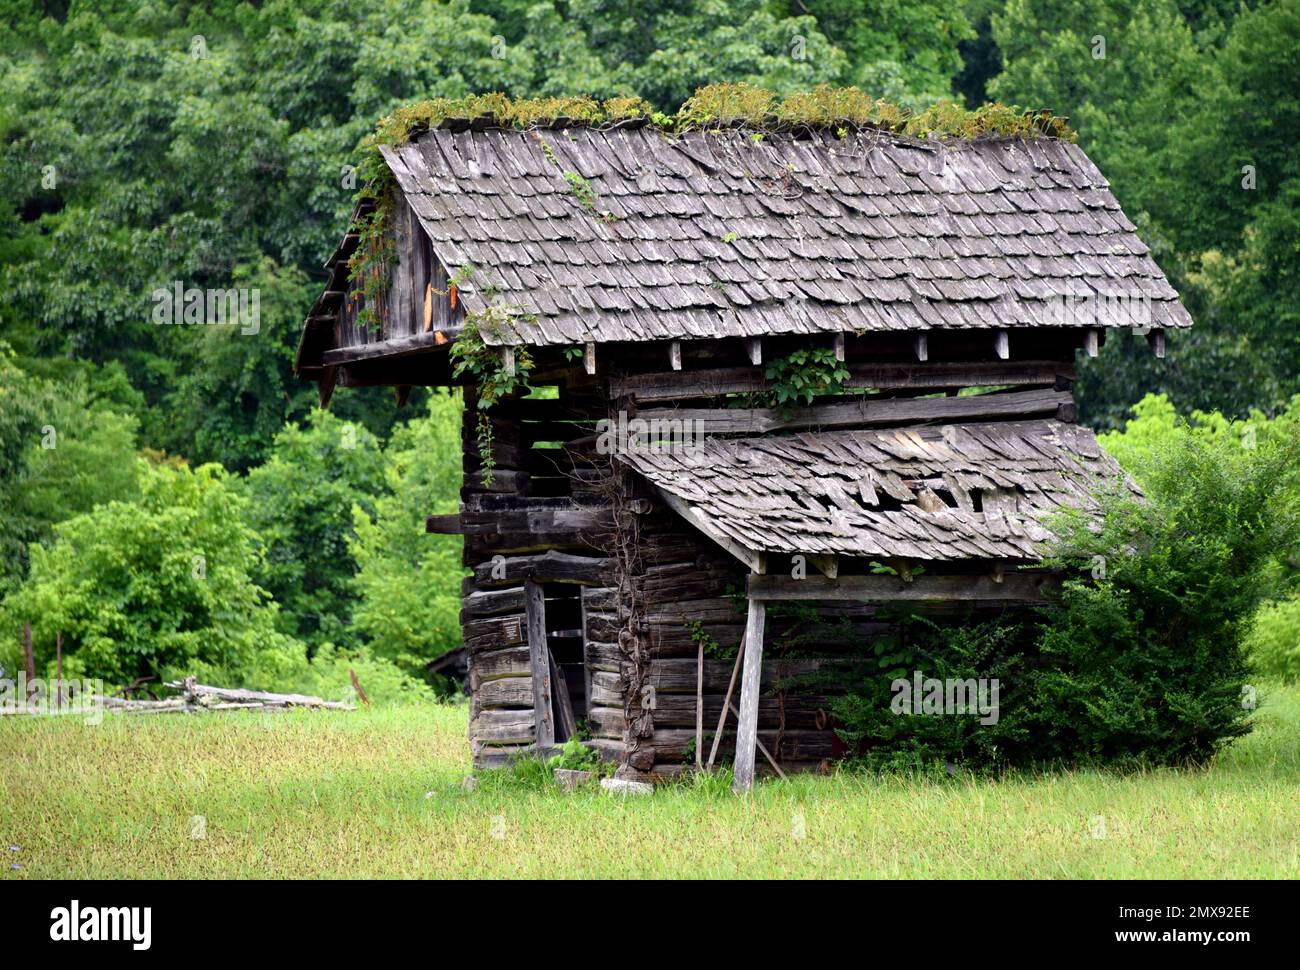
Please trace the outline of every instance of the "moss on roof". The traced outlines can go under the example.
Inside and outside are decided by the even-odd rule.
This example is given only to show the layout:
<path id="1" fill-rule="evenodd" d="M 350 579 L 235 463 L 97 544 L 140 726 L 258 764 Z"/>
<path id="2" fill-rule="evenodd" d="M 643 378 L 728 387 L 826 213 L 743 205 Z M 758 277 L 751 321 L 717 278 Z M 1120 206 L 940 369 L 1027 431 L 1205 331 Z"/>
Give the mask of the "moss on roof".
<path id="1" fill-rule="evenodd" d="M 1029 111 L 1000 104 L 987 104 L 973 111 L 948 100 L 918 112 L 871 97 L 855 87 L 835 88 L 823 84 L 811 91 L 779 95 L 767 89 L 744 83 L 723 83 L 699 88 L 673 116 L 660 113 L 641 97 L 618 97 L 599 102 L 589 97 L 555 97 L 517 100 L 499 92 L 456 99 L 434 98 L 404 106 L 381 120 L 370 144 L 398 144 L 449 121 L 518 128 L 575 126 L 604 127 L 637 119 L 670 133 L 703 128 L 743 126 L 775 131 L 801 127 L 833 128 L 868 127 L 913 136 L 951 139 L 1052 137 L 1072 141 L 1077 138 L 1065 121 L 1047 110 Z"/>

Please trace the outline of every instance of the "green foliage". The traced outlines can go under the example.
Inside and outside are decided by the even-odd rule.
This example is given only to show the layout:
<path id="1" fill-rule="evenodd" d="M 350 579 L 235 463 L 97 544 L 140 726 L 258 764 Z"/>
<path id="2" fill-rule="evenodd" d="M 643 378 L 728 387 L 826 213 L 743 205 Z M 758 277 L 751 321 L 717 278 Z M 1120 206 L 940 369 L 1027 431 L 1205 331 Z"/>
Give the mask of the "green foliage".
<path id="1" fill-rule="evenodd" d="M 811 405 L 817 396 L 842 394 L 844 385 L 851 375 L 844 363 L 837 360 L 833 349 L 825 347 L 807 347 L 792 352 L 787 356 L 770 360 L 763 371 L 769 386 L 762 396 L 773 405 L 784 410 L 792 409 L 800 404 Z"/>
<path id="2" fill-rule="evenodd" d="M 96 374 L 77 369 L 56 383 L 28 374 L 16 365 L 12 351 L 0 340 L 0 509 L 0 597 L 24 577 L 31 546 L 50 541 L 55 524 L 92 509 L 96 503 L 129 498 L 136 493 L 136 464 L 134 458 L 136 420 L 115 410 L 91 388 Z"/>
<path id="3" fill-rule="evenodd" d="M 358 502 L 351 506 L 353 537 L 347 538 L 347 552 L 356 565 L 352 622 L 357 634 L 365 638 L 373 655 L 398 663 L 404 670 L 419 676 L 428 662 L 461 645 L 459 621 L 462 540 L 458 537 L 426 535 L 423 527 L 426 515 L 457 512 L 461 479 L 460 451 L 461 403 L 459 397 L 437 392 L 429 397 L 426 413 L 398 429 L 384 451 L 385 490 L 373 502 L 373 514 Z"/>
<path id="4" fill-rule="evenodd" d="M 1253 668 L 1262 676 L 1294 681 L 1300 678 L 1300 593 L 1285 600 L 1265 603 L 1255 614 L 1247 645 Z"/>
<path id="5" fill-rule="evenodd" d="M 570 738 L 560 747 L 560 752 L 547 760 L 546 764 L 553 774 L 556 769 L 580 771 L 597 771 L 601 769 L 602 761 L 596 751 L 576 738 Z"/>
<path id="6" fill-rule="evenodd" d="M 855 689 L 832 700 L 831 712 L 840 724 L 836 731 L 850 748 L 852 762 L 875 769 L 946 773 L 948 763 L 979 770 L 1016 762 L 1028 763 L 1044 752 L 1028 747 L 1015 696 L 1002 693 L 998 700 L 1000 717 L 995 724 L 981 725 L 978 712 L 934 716 L 898 714 L 892 709 L 895 681 L 911 682 L 915 670 L 927 678 L 998 679 L 1001 691 L 1023 679 L 1030 670 L 1025 660 L 1027 630 L 1013 622 L 937 623 L 918 616 L 904 616 L 896 623 L 897 633 L 877 638 L 854 666 Z"/>
<path id="7" fill-rule="evenodd" d="M 245 501 L 220 467 L 208 465 L 192 471 L 184 467 L 152 466 L 140 462 L 140 495 L 135 501 L 111 501 L 57 525 L 51 547 L 33 547 L 28 581 L 0 604 L 0 624 L 6 645 L 15 643 L 22 623 L 31 621 L 38 660 L 43 670 L 53 665 L 55 636 L 62 633 L 68 676 L 85 676 L 122 684 L 163 669 L 184 670 L 196 662 L 238 670 L 263 650 L 288 650 L 293 642 L 275 629 L 276 607 L 250 577 L 262 561 L 255 534 L 242 522 Z"/>
<path id="8" fill-rule="evenodd" d="M 281 629 L 314 648 L 325 642 L 354 646 L 356 635 L 350 622 L 355 593 L 352 585 L 359 565 L 352 554 L 355 508 L 369 518 L 376 514 L 376 502 L 389 488 L 379 443 L 368 430 L 322 410 L 313 410 L 305 427 L 289 424 L 276 437 L 267 460 L 249 473 L 245 481 L 246 520 L 259 538 L 265 553 L 253 578 L 280 604 Z"/>
<path id="9" fill-rule="evenodd" d="M 527 376 L 535 363 L 525 344 L 515 346 L 515 364 L 513 372 L 507 370 L 500 345 L 507 329 L 518 340 L 515 321 L 528 318 L 517 309 L 492 302 L 482 310 L 467 315 L 464 328 L 450 348 L 453 376 L 470 375 L 474 381 L 476 397 L 476 442 L 482 470 L 481 475 L 484 487 L 490 487 L 494 479 L 493 426 L 489 410 L 495 404 L 529 387 Z M 485 341 L 484 330 L 497 342 L 491 345 Z"/>
<path id="10" fill-rule="evenodd" d="M 1300 440 L 1259 440 L 1254 448 L 1242 448 L 1240 426 L 1229 426 L 1216 437 L 1193 436 L 1153 448 L 1140 467 L 1146 502 L 1116 494 L 1104 498 L 1105 522 L 1099 530 L 1077 514 L 1052 525 L 1060 537 L 1055 562 L 1095 576 L 1067 582 L 1060 603 L 1048 613 L 1039 646 L 1051 665 L 1038 680 L 1045 711 L 1056 712 L 1060 722 L 1039 727 L 1044 743 L 1100 758 L 1139 756 L 1162 762 L 1205 759 L 1230 739 L 1249 730 L 1249 711 L 1241 702 L 1248 671 L 1244 643 L 1258 604 L 1278 589 L 1277 562 L 1294 551 L 1300 535 L 1300 504 L 1293 486 Z"/>

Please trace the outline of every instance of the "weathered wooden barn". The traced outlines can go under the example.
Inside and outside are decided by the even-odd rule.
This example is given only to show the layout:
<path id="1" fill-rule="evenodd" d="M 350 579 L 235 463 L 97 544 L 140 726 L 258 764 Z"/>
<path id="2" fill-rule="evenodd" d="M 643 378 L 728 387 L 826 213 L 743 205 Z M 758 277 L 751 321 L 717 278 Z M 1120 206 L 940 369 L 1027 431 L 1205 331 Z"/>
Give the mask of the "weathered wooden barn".
<path id="1" fill-rule="evenodd" d="M 723 128 L 671 134 L 639 121 L 598 128 L 564 123 L 522 131 L 483 119 L 446 122 L 382 153 L 394 181 L 382 229 L 388 268 L 367 302 L 347 280 L 358 246 L 376 246 L 372 207 L 363 204 L 329 265 L 332 280 L 307 317 L 297 361 L 300 376 L 320 382 L 323 405 L 337 387 L 396 386 L 474 384 L 485 372 L 454 374 L 457 343 L 469 339 L 511 393 L 482 411 L 467 392 L 460 514 L 430 517 L 428 531 L 464 535 L 463 629 L 472 698 L 470 742 L 476 767 L 549 748 L 580 732 L 627 774 L 669 775 L 710 756 L 734 757 L 737 788 L 750 786 L 757 768 L 814 769 L 843 752 L 826 709 L 838 660 L 882 631 L 881 607 L 993 612 L 1036 602 L 1048 577 L 1039 565 L 1045 511 L 1089 502 L 1092 488 L 1121 473 L 1075 416 L 1075 353 L 1095 355 L 1108 330 L 1138 327 L 1162 356 L 1166 330 L 1189 326 L 1190 319 L 1096 168 L 1076 145 L 1052 137 L 925 141 L 870 127 Z M 773 401 L 775 387 L 821 382 L 812 404 Z"/>

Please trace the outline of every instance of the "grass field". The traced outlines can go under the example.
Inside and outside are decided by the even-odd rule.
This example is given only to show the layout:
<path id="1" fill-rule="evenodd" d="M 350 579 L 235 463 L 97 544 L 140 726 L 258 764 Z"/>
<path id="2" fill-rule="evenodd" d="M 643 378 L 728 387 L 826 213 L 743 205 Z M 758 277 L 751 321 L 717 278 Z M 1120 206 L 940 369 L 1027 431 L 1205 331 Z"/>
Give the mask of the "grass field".
<path id="1" fill-rule="evenodd" d="M 351 714 L 310 713 L 109 718 L 98 728 L 70 719 L 3 718 L 0 727 L 0 846 L 6 849 L 4 878 L 401 877 L 1061 877 L 1295 877 L 1300 874 L 1300 689 L 1290 686 L 1263 691 L 1256 731 L 1205 769 L 1122 774 L 1088 771 L 987 780 L 922 781 L 843 774 L 764 783 L 746 800 L 713 786 L 669 785 L 647 798 L 623 800 L 598 789 L 571 795 L 494 784 L 469 792 L 459 786 L 468 769 L 464 706 L 409 707 Z"/>

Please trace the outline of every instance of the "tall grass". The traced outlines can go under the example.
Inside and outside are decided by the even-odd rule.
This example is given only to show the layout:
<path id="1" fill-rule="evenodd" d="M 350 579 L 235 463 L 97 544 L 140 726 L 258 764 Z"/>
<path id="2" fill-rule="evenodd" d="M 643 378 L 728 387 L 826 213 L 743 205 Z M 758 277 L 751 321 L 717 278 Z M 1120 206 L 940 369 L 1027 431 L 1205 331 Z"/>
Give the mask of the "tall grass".
<path id="1" fill-rule="evenodd" d="M 95 877 L 693 877 L 1297 877 L 1300 791 L 1300 688 L 1280 686 L 1263 692 L 1258 729 L 1203 769 L 1116 774 L 1099 771 L 940 781 L 847 774 L 764 782 L 743 801 L 717 784 L 670 784 L 648 798 L 624 800 L 596 789 L 572 794 L 501 785 L 461 788 L 468 766 L 464 707 L 421 705 L 345 714 L 312 713 L 109 718 L 98 728 L 67 719 L 4 718 L 0 730 L 0 845 L 19 847 L 5 855 L 4 878 Z"/>

